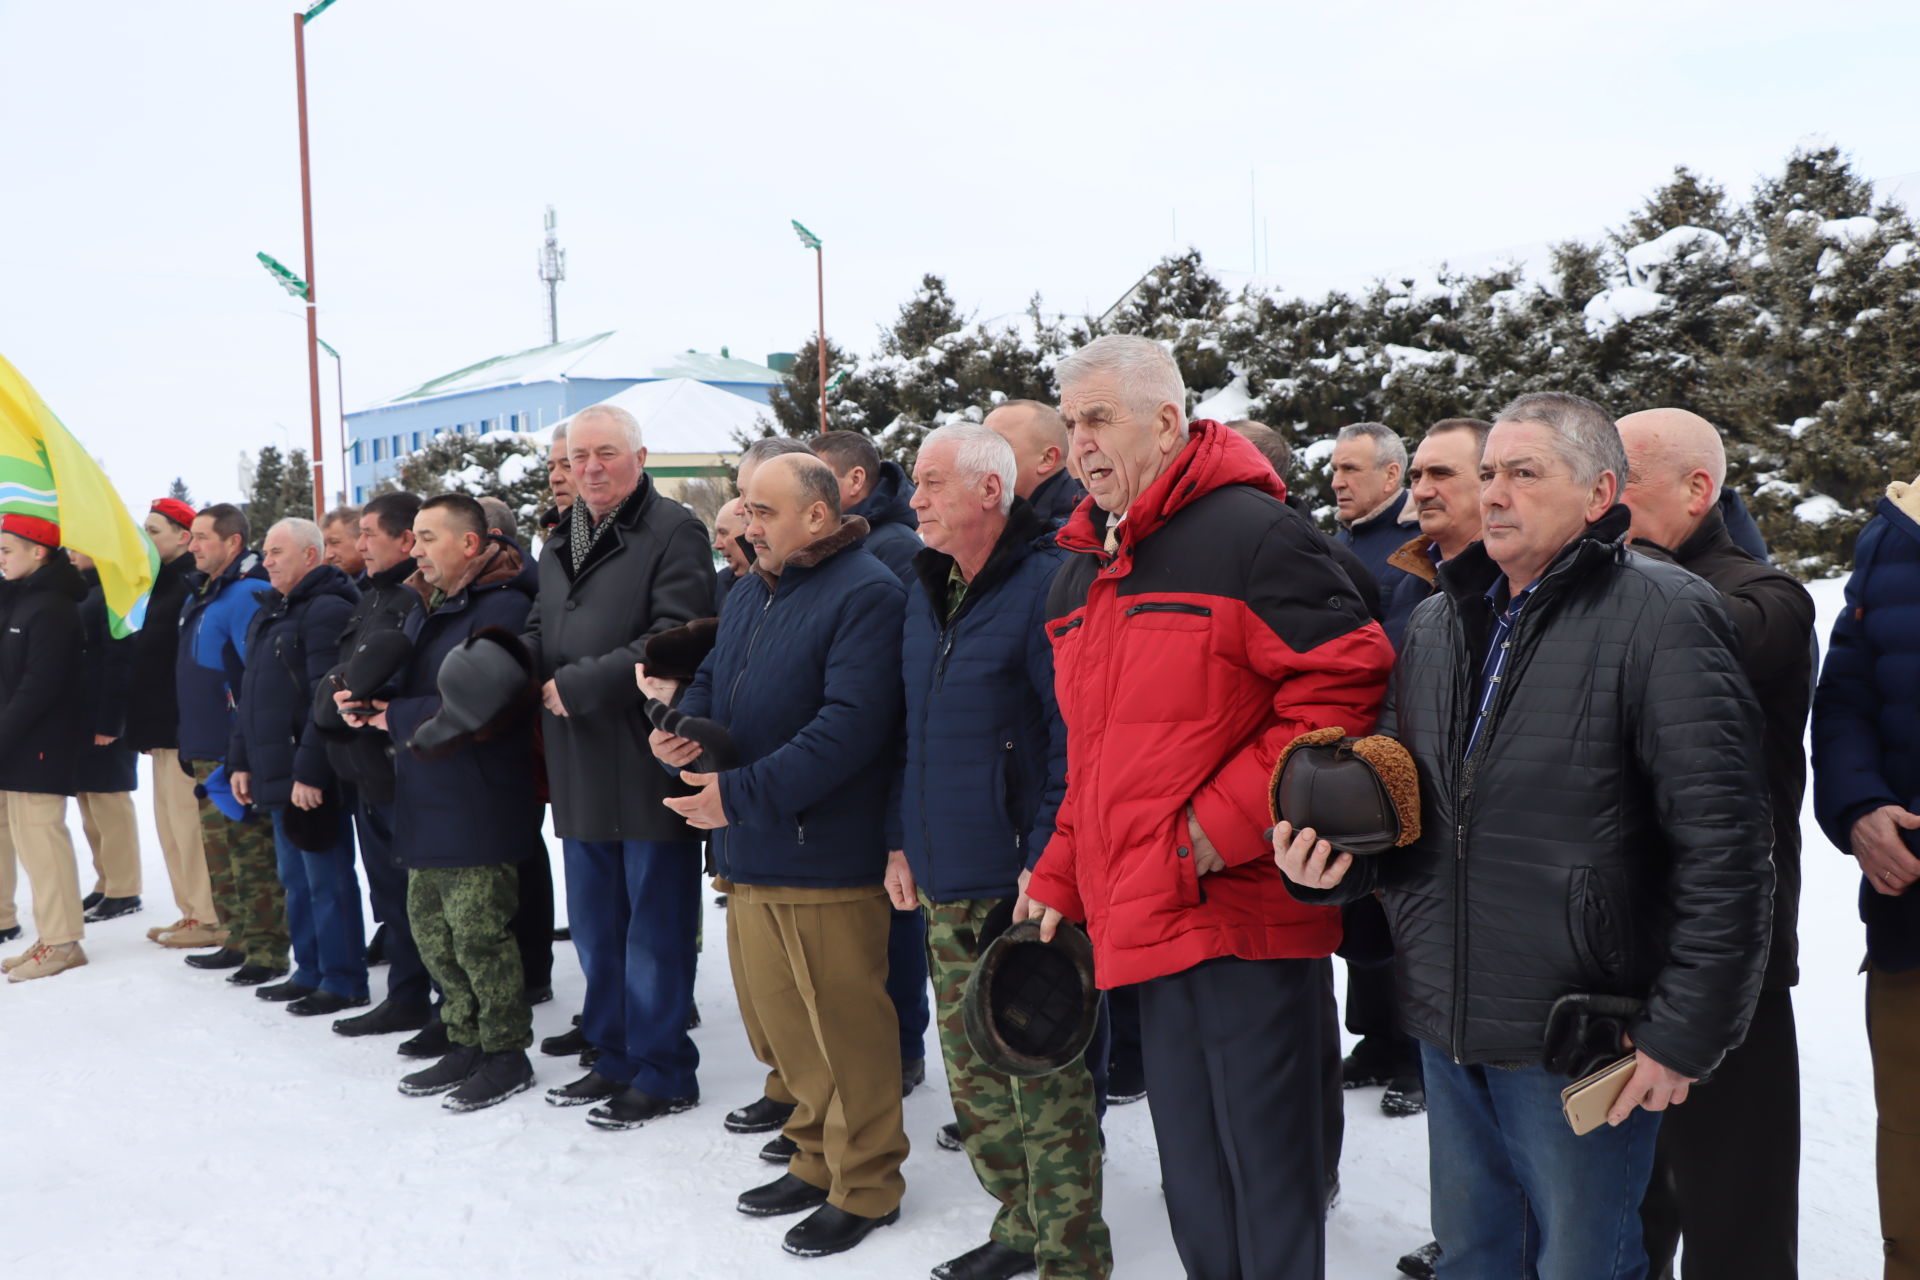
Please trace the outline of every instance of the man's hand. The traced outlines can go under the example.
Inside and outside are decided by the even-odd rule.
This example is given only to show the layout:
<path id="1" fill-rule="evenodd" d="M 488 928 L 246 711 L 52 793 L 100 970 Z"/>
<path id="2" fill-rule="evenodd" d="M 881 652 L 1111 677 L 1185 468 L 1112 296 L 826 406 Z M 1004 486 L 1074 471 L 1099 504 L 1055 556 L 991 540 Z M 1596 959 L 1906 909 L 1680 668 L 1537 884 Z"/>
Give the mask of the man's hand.
<path id="1" fill-rule="evenodd" d="M 1186 810 L 1186 822 L 1197 876 L 1203 876 L 1224 870 L 1226 865 L 1223 858 L 1200 826 L 1193 806 L 1189 804 Z"/>
<path id="2" fill-rule="evenodd" d="M 1289 880 L 1307 889 L 1321 890 L 1332 889 L 1342 882 L 1352 865 L 1352 854 L 1342 853 L 1335 857 L 1329 843 L 1319 838 L 1312 828 L 1302 828 L 1297 832 L 1283 820 L 1273 828 L 1272 839 L 1277 864 Z"/>
<path id="3" fill-rule="evenodd" d="M 96 747 L 106 747 L 117 741 L 117 737 L 113 735 L 99 734 L 93 735 L 93 745 Z"/>
<path id="4" fill-rule="evenodd" d="M 903 850 L 890 850 L 884 878 L 884 884 L 894 908 L 903 911 L 914 910 L 917 906 L 917 886 Z"/>
<path id="5" fill-rule="evenodd" d="M 542 687 L 541 692 L 542 702 L 545 709 L 557 716 L 566 717 L 570 714 L 563 701 L 554 679 L 549 679 Z"/>
<path id="6" fill-rule="evenodd" d="M 690 825 L 698 829 L 713 829 L 727 826 L 728 822 L 717 784 L 717 774 L 682 771 L 680 777 L 684 783 L 699 788 L 693 795 L 682 797 L 666 797 L 662 803 L 677 813 Z"/>
<path id="7" fill-rule="evenodd" d="M 1903 830 L 1920 829 L 1920 817 L 1896 805 L 1885 805 L 1862 816 L 1853 825 L 1850 838 L 1851 852 L 1874 891 L 1887 896 L 1900 896 L 1920 878 L 1920 861 L 1907 848 L 1901 836 Z"/>
<path id="8" fill-rule="evenodd" d="M 1690 1085 L 1696 1081 L 1656 1062 L 1644 1052 L 1636 1049 L 1634 1071 L 1606 1119 L 1610 1126 L 1616 1126 L 1627 1120 L 1636 1106 L 1652 1112 L 1662 1111 L 1670 1105 L 1678 1105 L 1687 1100 Z"/>
<path id="9" fill-rule="evenodd" d="M 637 686 L 645 695 L 665 704 L 671 704 L 681 687 L 682 682 L 648 675 L 644 663 L 636 663 L 634 668 Z"/>
<path id="10" fill-rule="evenodd" d="M 375 714 L 369 715 L 359 712 L 342 711 L 343 721 L 353 728 L 372 728 L 382 731 L 388 731 L 387 710 L 390 702 L 374 699 L 370 704 Z M 337 706 L 339 699 L 350 697 L 346 691 L 336 694 Z"/>
<path id="11" fill-rule="evenodd" d="M 303 783 L 295 782 L 292 789 L 292 804 L 303 810 L 315 810 L 323 803 L 324 794 L 321 789 Z"/>
<path id="12" fill-rule="evenodd" d="M 702 751 L 700 743 L 656 729 L 649 733 L 649 746 L 655 756 L 664 763 L 675 768 L 684 768 L 698 759 Z"/>
<path id="13" fill-rule="evenodd" d="M 1040 941 L 1051 942 L 1059 924 L 1064 918 L 1064 914 L 1031 897 L 1027 891 L 1031 873 L 1023 870 L 1018 882 L 1018 894 L 1011 919 L 1016 923 L 1031 918 L 1038 918 L 1040 922 Z"/>
<path id="14" fill-rule="evenodd" d="M 249 772 L 243 771 L 230 774 L 228 778 L 229 787 L 235 799 L 244 805 L 252 804 L 251 779 Z"/>

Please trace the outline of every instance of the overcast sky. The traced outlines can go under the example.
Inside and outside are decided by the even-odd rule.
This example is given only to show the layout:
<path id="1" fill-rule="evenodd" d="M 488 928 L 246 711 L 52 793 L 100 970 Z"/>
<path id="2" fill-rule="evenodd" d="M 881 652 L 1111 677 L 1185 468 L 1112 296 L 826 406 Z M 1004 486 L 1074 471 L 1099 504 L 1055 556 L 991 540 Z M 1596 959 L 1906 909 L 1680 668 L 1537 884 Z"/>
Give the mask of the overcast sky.
<path id="1" fill-rule="evenodd" d="M 626 329 L 665 351 L 720 348 L 755 359 L 802 344 L 814 326 L 814 266 L 786 223 L 797 216 L 826 241 L 828 334 L 862 352 L 927 271 L 983 318 L 1018 312 L 1036 290 L 1051 311 L 1101 311 L 1164 251 L 1191 243 L 1222 271 L 1265 270 L 1291 287 L 1313 290 L 1397 266 L 1598 232 L 1621 218 L 1679 162 L 1742 190 L 1811 132 L 1830 136 L 1875 178 L 1920 171 L 1917 7 L 1909 3 L 1322 4 L 799 3 L 645 4 L 583 0 L 340 0 L 307 31 L 321 332 L 345 357 L 346 403 L 357 408 L 460 366 L 546 340 L 536 261 L 544 206 L 556 205 L 570 274 L 560 293 L 562 337 Z M 202 502 L 234 497 L 239 451 L 307 441 L 309 424 L 301 311 L 253 261 L 261 249 L 301 269 L 291 7 L 276 0 L 0 1 L 0 345 L 140 508 L 179 473 Z M 333 369 L 327 361 L 324 406 L 334 423 Z"/>

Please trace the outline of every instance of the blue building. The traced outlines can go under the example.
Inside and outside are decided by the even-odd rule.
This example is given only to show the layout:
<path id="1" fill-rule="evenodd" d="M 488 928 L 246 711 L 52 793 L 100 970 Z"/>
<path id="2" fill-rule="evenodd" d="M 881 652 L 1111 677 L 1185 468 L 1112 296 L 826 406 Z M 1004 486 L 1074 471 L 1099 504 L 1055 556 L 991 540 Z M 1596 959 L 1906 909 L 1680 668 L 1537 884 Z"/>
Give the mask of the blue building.
<path id="1" fill-rule="evenodd" d="M 391 399 L 347 415 L 350 501 L 362 504 L 377 485 L 395 474 L 400 459 L 446 432 L 479 435 L 494 431 L 536 432 L 642 382 L 687 377 L 765 406 L 782 375 L 773 367 L 731 357 L 724 347 L 718 356 L 691 351 L 675 354 L 631 352 L 614 331 L 496 357 L 432 380 Z M 776 355 L 768 359 L 783 370 L 793 357 Z"/>

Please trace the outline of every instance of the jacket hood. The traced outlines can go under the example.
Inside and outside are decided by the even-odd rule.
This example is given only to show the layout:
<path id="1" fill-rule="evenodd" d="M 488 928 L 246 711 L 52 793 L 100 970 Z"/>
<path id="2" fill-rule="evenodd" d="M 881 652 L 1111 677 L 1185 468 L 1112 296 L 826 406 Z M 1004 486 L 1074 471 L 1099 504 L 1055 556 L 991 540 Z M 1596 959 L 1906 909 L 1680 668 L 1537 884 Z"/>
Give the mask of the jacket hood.
<path id="1" fill-rule="evenodd" d="M 868 535 L 870 527 L 862 517 L 854 515 L 842 515 L 840 527 L 792 553 L 784 562 L 783 571 L 794 569 L 810 570 L 837 554 L 850 548 Z M 769 572 L 757 560 L 752 570 L 766 581 L 770 590 L 777 587 L 780 576 Z"/>
<path id="2" fill-rule="evenodd" d="M 873 488 L 866 498 L 849 509 L 846 514 L 863 518 L 872 530 L 890 524 L 903 524 L 910 529 L 918 529 L 918 519 L 909 504 L 916 490 L 902 468 L 891 460 L 882 462 Z"/>
<path id="3" fill-rule="evenodd" d="M 1129 548 L 1150 535 L 1182 509 L 1217 489 L 1237 485 L 1249 486 L 1284 502 L 1287 490 L 1266 459 L 1248 440 L 1217 422 L 1203 419 L 1190 423 L 1188 443 L 1167 468 L 1131 506 L 1121 532 L 1121 545 Z M 1104 554 L 1104 535 L 1111 516 L 1090 499 L 1081 503 L 1059 534 L 1059 546 L 1074 552 Z"/>

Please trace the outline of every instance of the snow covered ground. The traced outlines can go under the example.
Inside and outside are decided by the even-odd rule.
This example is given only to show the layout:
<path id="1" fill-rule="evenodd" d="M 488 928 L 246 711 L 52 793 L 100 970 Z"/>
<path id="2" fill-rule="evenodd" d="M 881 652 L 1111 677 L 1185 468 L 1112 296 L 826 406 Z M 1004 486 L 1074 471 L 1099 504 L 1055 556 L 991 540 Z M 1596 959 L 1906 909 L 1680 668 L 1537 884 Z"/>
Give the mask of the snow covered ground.
<path id="1" fill-rule="evenodd" d="M 754 1155 L 764 1139 L 724 1133 L 723 1112 L 757 1097 L 762 1073 L 749 1055 L 729 986 L 720 913 L 710 906 L 700 986 L 703 1105 L 628 1134 L 603 1134 L 530 1092 L 490 1111 L 458 1117 L 393 1089 L 409 1064 L 394 1054 L 395 1036 L 353 1041 L 331 1034 L 327 1019 L 298 1020 L 145 941 L 144 930 L 174 918 L 150 821 L 142 812 L 147 911 L 88 930 L 90 966 L 55 979 L 0 988 L 0 1145 L 8 1170 L 0 1202 L 0 1275 L 153 1280 L 495 1277 L 698 1277 L 746 1274 L 910 1278 L 984 1240 L 991 1208 L 959 1155 L 937 1149 L 932 1135 L 952 1115 L 936 1076 L 905 1102 L 912 1153 L 902 1220 L 843 1257 L 806 1262 L 781 1253 L 778 1240 L 792 1219 L 745 1219 L 731 1207 L 735 1194 L 778 1173 Z M 1862 1023 L 1861 934 L 1854 907 L 1857 874 L 1808 820 L 1801 922 L 1803 981 L 1797 995 L 1804 1076 L 1803 1273 L 1810 1280 L 1858 1280 L 1879 1274 L 1871 1082 Z M 1349 1094 L 1343 1199 L 1329 1220 L 1330 1277 L 1387 1280 L 1400 1253 L 1427 1239 L 1425 1122 L 1383 1118 L 1372 1090 Z M 1121 1278 L 1150 1280 L 1180 1275 L 1165 1220 L 1146 1105 L 1110 1111 L 1106 1203 Z M 568 944 L 559 945 L 555 1001 L 534 1011 L 538 1036 L 565 1031 L 583 983 Z M 571 1061 L 535 1058 L 542 1089 L 576 1077 Z M 1824 638 L 1841 595 L 1838 582 L 1815 586 Z"/>

